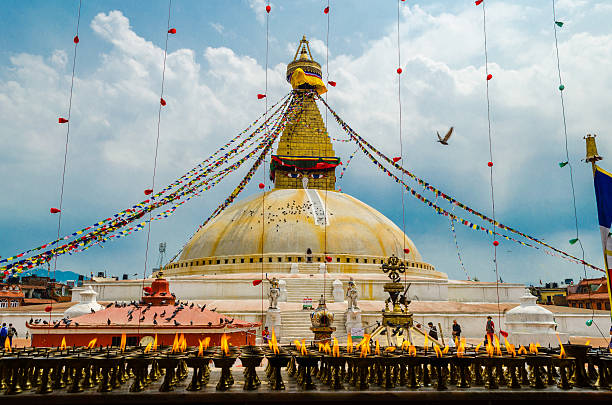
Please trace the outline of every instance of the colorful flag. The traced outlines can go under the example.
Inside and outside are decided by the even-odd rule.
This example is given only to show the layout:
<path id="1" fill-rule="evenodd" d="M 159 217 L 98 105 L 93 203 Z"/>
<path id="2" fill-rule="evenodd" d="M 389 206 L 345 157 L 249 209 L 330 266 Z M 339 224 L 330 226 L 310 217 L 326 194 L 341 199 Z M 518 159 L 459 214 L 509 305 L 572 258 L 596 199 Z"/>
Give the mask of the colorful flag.
<path id="1" fill-rule="evenodd" d="M 598 217 L 604 254 L 609 300 L 611 296 L 610 291 L 611 270 L 610 265 L 612 263 L 612 238 L 610 235 L 610 230 L 612 226 L 612 174 L 595 165 L 594 182 L 598 213 Z M 612 299 L 611 301 L 611 309 L 612 307 Z"/>

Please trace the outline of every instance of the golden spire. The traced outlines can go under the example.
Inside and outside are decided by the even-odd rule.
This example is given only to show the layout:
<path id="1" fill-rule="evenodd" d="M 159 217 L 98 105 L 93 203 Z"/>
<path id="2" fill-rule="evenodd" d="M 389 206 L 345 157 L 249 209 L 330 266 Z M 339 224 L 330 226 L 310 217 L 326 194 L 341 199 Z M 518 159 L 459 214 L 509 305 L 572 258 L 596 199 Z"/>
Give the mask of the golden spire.
<path id="1" fill-rule="evenodd" d="M 315 101 L 316 94 L 311 90 L 315 90 L 320 94 L 326 90 L 321 78 L 321 66 L 312 57 L 308 42 L 304 36 L 298 46 L 293 61 L 287 66 L 287 80 L 297 92 L 305 93 L 304 98 L 296 97 L 293 102 L 301 100 L 301 110 L 298 114 L 299 118 L 287 125 L 280 139 L 276 155 L 272 155 L 271 170 L 271 175 L 275 183 L 275 188 L 288 189 L 297 189 L 305 187 L 316 189 L 335 190 L 335 168 L 340 162 L 336 156 L 321 115 Z"/>

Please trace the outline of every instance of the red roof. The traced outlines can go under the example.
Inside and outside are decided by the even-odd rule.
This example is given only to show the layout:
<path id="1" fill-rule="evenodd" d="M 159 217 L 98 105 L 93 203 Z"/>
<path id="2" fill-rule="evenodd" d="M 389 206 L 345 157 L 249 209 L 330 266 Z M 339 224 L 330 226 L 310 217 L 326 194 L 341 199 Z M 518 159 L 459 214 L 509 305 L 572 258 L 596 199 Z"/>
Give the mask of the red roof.
<path id="1" fill-rule="evenodd" d="M 590 294 L 586 293 L 584 293 L 572 294 L 566 297 L 568 301 L 577 300 L 608 300 L 609 298 L 607 293 L 598 293 L 594 292 Z"/>
<path id="2" fill-rule="evenodd" d="M 79 323 L 79 327 L 107 327 L 112 328 L 130 326 L 136 327 L 175 328 L 219 329 L 226 328 L 247 328 L 259 326 L 259 323 L 253 323 L 235 319 L 207 309 L 201 309 L 196 304 L 154 306 L 140 305 L 136 307 L 133 303 L 124 307 L 120 304 L 113 304 L 108 308 L 92 313 L 73 318 L 72 323 L 66 328 L 76 328 L 75 323 Z M 27 325 L 32 328 L 44 328 L 50 326 L 40 325 Z M 176 310 L 176 316 L 172 315 Z M 61 325 L 62 329 L 67 326 Z M 143 321 L 138 321 L 143 317 Z"/>

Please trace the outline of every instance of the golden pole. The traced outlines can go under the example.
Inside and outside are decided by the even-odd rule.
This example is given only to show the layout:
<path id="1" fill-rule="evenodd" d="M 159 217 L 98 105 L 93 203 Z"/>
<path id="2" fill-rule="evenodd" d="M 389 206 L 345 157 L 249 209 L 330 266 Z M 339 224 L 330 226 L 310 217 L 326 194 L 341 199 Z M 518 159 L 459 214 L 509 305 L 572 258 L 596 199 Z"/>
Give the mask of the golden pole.
<path id="1" fill-rule="evenodd" d="M 588 135 L 584 138 L 586 142 L 586 154 L 585 161 L 591 163 L 594 177 L 597 169 L 596 162 L 603 159 L 598 153 L 596 144 L 595 139 L 596 135 L 586 134 Z M 605 268 L 605 272 L 607 281 L 607 286 L 608 296 L 610 304 L 611 317 L 612 319 L 612 295 L 610 282 L 611 278 L 610 270 L 608 263 L 607 256 L 610 255 L 612 256 L 612 251 L 607 249 L 607 241 L 604 241 L 603 252 Z"/>

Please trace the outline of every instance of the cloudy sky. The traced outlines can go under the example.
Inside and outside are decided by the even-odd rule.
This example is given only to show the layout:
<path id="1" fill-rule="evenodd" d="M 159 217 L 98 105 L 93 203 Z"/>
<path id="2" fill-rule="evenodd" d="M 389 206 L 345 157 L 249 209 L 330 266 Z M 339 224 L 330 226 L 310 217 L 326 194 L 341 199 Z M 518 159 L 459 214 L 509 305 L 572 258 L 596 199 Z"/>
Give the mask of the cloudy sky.
<path id="1" fill-rule="evenodd" d="M 63 231 L 72 232 L 141 201 L 142 191 L 150 185 L 168 6 L 168 1 L 83 1 L 82 7 L 64 201 Z M 580 257 L 580 248 L 567 242 L 575 235 L 569 168 L 557 165 L 566 158 L 558 83 L 551 1 L 486 0 L 490 82 L 496 216 L 500 221 Z M 0 185 L 0 256 L 6 257 L 54 238 L 58 218 L 49 214 L 49 208 L 58 205 L 66 126 L 57 125 L 57 117 L 67 114 L 78 1 L 31 1 L 5 0 L 0 18 L 4 33 L 0 36 Z M 482 20 L 482 9 L 469 0 L 401 2 L 402 132 L 406 168 L 481 212 L 491 213 Z M 205 158 L 263 112 L 263 103 L 254 96 L 265 88 L 265 0 L 205 1 L 173 0 L 170 23 L 179 32 L 169 40 L 165 92 L 168 103 L 162 114 L 157 184 L 168 184 Z M 557 19 L 566 23 L 558 31 L 568 130 L 568 145 L 574 172 L 579 229 L 588 262 L 603 266 L 590 168 L 584 162 L 584 134 L 596 133 L 603 168 L 612 169 L 610 106 L 612 99 L 612 39 L 609 22 L 612 18 L 612 5 L 603 0 L 557 0 Z M 331 1 L 329 40 L 329 77 L 339 84 L 328 92 L 328 101 L 355 130 L 387 154 L 395 155 L 399 147 L 397 88 L 397 1 Z M 293 1 L 273 1 L 269 22 L 268 100 L 275 101 L 290 91 L 283 74 L 302 35 L 309 37 L 313 52 L 325 70 L 327 21 L 322 0 Z M 447 217 L 439 216 L 408 194 L 405 198 L 406 230 L 426 260 L 455 279 L 464 279 Z M 504 240 L 498 249 L 499 274 L 504 281 L 523 282 L 555 281 L 583 276 L 583 267 Z M 181 207 L 170 219 L 153 223 L 149 263 L 158 261 L 157 244 L 165 240 L 172 256 L 241 178 L 239 172 L 222 185 Z M 77 255 L 59 258 L 58 268 L 86 273 L 104 270 L 116 275 L 143 273 L 146 234 L 142 232 Z M 382 211 L 401 226 L 401 190 L 358 153 L 338 187 Z M 467 272 L 483 280 L 494 280 L 491 238 L 457 224 L 457 239 Z M 456 130 L 449 147 L 434 143 L 435 131 L 446 131 L 451 124 Z M 344 161 L 356 148 L 352 144 L 338 143 L 333 146 Z M 347 138 L 330 120 L 329 131 L 332 137 Z M 258 192 L 253 184 L 243 195 Z"/>

